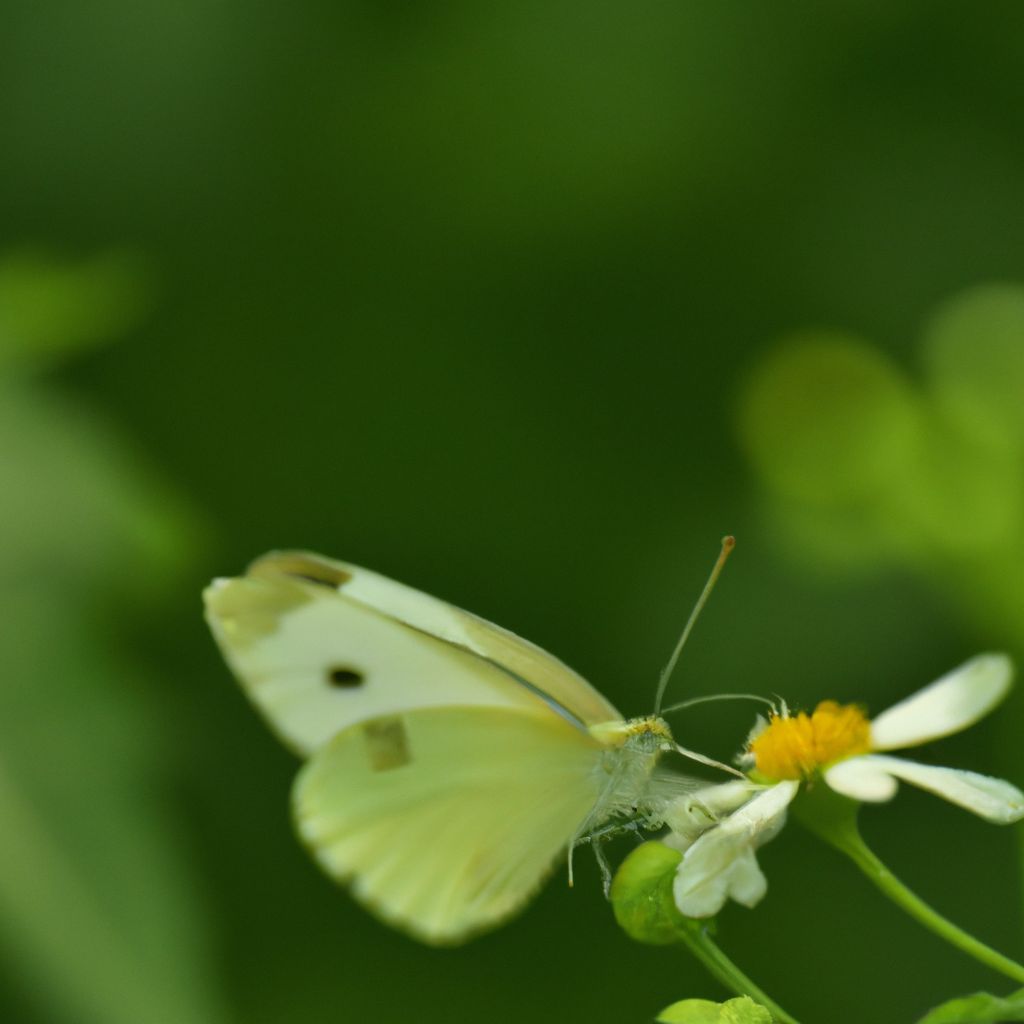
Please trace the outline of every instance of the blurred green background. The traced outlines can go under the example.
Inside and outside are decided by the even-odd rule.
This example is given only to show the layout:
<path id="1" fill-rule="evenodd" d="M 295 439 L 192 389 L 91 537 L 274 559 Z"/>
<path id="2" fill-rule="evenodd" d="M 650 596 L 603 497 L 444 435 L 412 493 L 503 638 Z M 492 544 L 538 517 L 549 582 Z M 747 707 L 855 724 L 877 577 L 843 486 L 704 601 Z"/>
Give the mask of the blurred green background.
<path id="1" fill-rule="evenodd" d="M 0 7 L 0 966 L 0 1019 L 25 1024 L 323 1024 L 342 1021 L 644 1021 L 676 998 L 726 995 L 679 951 L 635 947 L 617 929 L 586 857 L 572 893 L 558 873 L 532 907 L 509 926 L 456 952 L 425 949 L 376 923 L 319 874 L 291 836 L 286 799 L 295 767 L 233 685 L 200 620 L 200 587 L 271 547 L 298 546 L 364 564 L 487 616 L 550 648 L 587 676 L 628 715 L 649 711 L 656 678 L 726 531 L 739 548 L 682 662 L 670 699 L 741 688 L 809 705 L 826 696 L 882 708 L 983 648 L 1024 650 L 1024 9 L 1018 4 L 720 4 L 275 2 L 44 4 L 7 0 Z M 720 942 L 777 1000 L 805 1022 L 910 1022 L 936 1001 L 979 988 L 1009 989 L 896 913 L 838 858 L 792 827 L 762 852 L 770 893 L 758 910 L 726 909 Z M 865 834 L 899 874 L 955 920 L 1015 957 L 1024 955 L 1017 837 L 907 789 L 893 804 L 864 812 Z M 988 722 L 922 752 L 921 758 L 1024 780 L 1019 695 Z M 712 704 L 678 720 L 680 742 L 729 758 L 751 725 L 746 707 Z"/>

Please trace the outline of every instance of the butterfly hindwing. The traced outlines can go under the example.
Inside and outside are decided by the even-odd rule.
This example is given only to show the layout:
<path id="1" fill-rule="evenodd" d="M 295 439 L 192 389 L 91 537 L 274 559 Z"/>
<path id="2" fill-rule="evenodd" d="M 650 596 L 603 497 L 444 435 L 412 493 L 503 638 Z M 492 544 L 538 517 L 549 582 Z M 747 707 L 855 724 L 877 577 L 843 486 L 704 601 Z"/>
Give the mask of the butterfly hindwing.
<path id="1" fill-rule="evenodd" d="M 352 882 L 352 893 L 383 918 L 429 943 L 446 944 L 461 941 L 509 916 L 531 896 L 594 806 L 601 787 L 601 744 L 554 713 L 492 707 L 430 707 L 349 726 L 316 752 L 300 773 L 294 789 L 294 809 L 299 832 L 326 870 L 337 879 Z"/>

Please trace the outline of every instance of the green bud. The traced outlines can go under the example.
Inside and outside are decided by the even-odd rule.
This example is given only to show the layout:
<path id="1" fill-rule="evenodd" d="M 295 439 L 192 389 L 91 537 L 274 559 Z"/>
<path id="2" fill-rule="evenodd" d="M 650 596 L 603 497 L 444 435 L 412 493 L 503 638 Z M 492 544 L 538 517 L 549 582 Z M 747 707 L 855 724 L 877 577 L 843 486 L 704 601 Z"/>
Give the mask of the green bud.
<path id="1" fill-rule="evenodd" d="M 679 941 L 681 929 L 687 928 L 686 920 L 675 907 L 672 888 L 676 870 L 683 854 L 657 841 L 650 841 L 635 849 L 621 864 L 612 883 L 610 896 L 616 920 L 626 933 L 637 941 L 650 944 L 663 945 Z"/>

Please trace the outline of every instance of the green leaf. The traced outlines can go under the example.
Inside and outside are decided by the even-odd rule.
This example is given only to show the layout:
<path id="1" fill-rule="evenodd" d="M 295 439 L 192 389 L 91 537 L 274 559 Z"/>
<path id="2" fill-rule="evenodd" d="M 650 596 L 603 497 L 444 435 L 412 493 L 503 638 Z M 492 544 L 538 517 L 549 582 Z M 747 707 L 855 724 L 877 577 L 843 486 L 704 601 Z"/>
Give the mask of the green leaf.
<path id="1" fill-rule="evenodd" d="M 999 997 L 984 993 L 976 993 L 970 996 L 955 999 L 934 1008 L 918 1024 L 1000 1024 L 1004 1022 L 1024 1021 L 1024 988 L 1006 997 Z"/>
<path id="2" fill-rule="evenodd" d="M 217 1024 L 225 1018 L 212 968 L 214 961 L 201 900 L 173 802 L 164 796 L 175 785 L 174 751 L 167 739 L 165 717 L 157 703 L 158 683 L 130 653 L 130 638 L 121 627 L 128 600 L 156 594 L 179 572 L 193 546 L 190 520 L 114 432 L 88 411 L 54 399 L 27 379 L 0 381 L 0 432 L 5 444 L 0 467 L 0 533 L 5 541 L 0 556 L 0 764 L 0 947 L 6 972 L 55 1024 Z"/>
<path id="3" fill-rule="evenodd" d="M 1024 439 L 1024 403 L 1019 399 L 1024 390 L 1024 287 L 1006 284 L 988 284 L 964 291 L 941 307 L 931 322 L 924 342 L 924 354 L 932 388 L 941 407 L 960 427 L 998 447 L 1012 446 L 1019 451 Z"/>
<path id="4" fill-rule="evenodd" d="M 49 580 L 65 592 L 70 588 L 94 603 L 97 580 L 130 587 L 133 603 L 143 593 L 163 585 L 196 541 L 195 522 L 181 498 L 143 464 L 134 450 L 94 412 L 34 385 L 30 380 L 5 380 L 0 370 L 0 435 L 4 440 L 0 469 L 0 535 L 4 540 L 1 566 L 4 582 L 20 577 Z M 142 564 L 129 574 L 122 568 L 137 561 Z"/>
<path id="5" fill-rule="evenodd" d="M 772 1018 L 768 1010 L 756 1003 L 748 997 L 744 996 L 721 1003 L 698 999 L 691 999 L 680 1001 L 663 1010 L 656 1019 L 660 1024 L 772 1024 Z"/>
<path id="6" fill-rule="evenodd" d="M 738 412 L 741 440 L 757 471 L 779 495 L 825 509 L 865 501 L 900 477 L 916 451 L 923 424 L 920 400 L 897 366 L 879 351 L 858 339 L 833 332 L 792 336 L 757 367 L 742 393 Z"/>
<path id="7" fill-rule="evenodd" d="M 645 843 L 631 852 L 619 867 L 612 884 L 610 895 L 616 920 L 629 936 L 639 942 L 662 945 L 678 941 L 680 929 L 686 927 L 686 922 L 675 906 L 672 893 L 673 878 L 683 854 L 655 841 Z"/>
<path id="8" fill-rule="evenodd" d="M 44 365 L 67 351 L 108 341 L 130 329 L 150 305 L 153 287 L 144 263 L 136 256 L 123 251 L 107 251 L 77 262 L 34 250 L 23 250 L 0 258 L 0 370 L 17 364 Z"/>

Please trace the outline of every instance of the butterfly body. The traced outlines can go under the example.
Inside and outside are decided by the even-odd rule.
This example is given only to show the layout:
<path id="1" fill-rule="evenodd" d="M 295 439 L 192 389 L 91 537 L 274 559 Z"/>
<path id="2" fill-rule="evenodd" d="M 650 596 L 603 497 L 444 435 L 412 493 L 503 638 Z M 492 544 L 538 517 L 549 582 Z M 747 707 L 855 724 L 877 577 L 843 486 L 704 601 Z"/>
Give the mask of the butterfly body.
<path id="1" fill-rule="evenodd" d="M 675 747 L 667 724 L 657 716 L 628 720 L 575 672 L 531 643 L 462 610 L 366 570 L 306 553 L 284 552 L 262 556 L 240 577 L 214 581 L 205 593 L 207 618 L 223 654 L 248 695 L 285 742 L 306 759 L 292 793 L 297 832 L 322 866 L 379 916 L 429 943 L 455 943 L 493 926 L 520 908 L 547 875 L 559 852 L 626 821 L 655 826 L 667 798 L 688 784 L 657 767 L 662 752 Z"/>
<path id="2" fill-rule="evenodd" d="M 655 716 L 645 716 L 626 721 L 605 723 L 591 727 L 590 731 L 604 747 L 597 769 L 604 782 L 602 793 L 582 829 L 582 835 L 599 828 L 612 818 L 641 816 L 652 822 L 657 818 L 661 801 L 655 781 L 655 772 L 662 753 L 675 748 L 670 729 L 664 720 Z"/>

